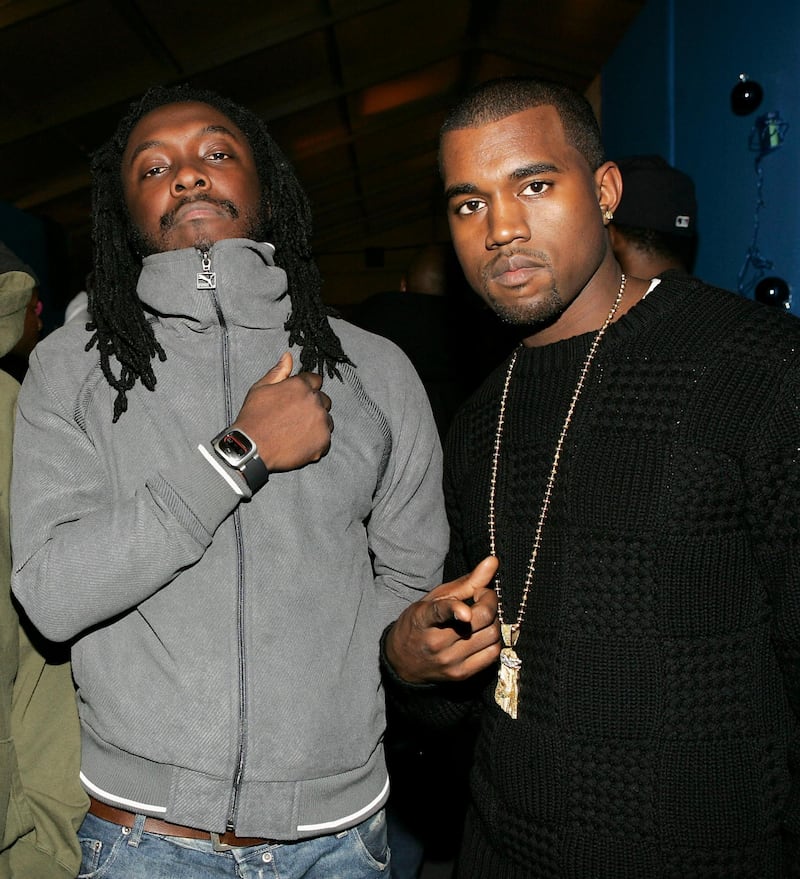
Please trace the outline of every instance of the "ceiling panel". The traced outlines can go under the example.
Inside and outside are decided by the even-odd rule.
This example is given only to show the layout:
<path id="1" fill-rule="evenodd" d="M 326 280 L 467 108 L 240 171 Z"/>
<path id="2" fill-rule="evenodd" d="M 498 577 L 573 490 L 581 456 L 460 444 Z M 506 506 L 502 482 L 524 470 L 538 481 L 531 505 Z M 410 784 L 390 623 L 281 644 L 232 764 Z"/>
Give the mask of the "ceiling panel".
<path id="1" fill-rule="evenodd" d="M 88 174 L 89 155 L 107 138 L 130 102 L 152 84 L 187 82 L 218 91 L 260 113 L 293 163 L 313 202 L 317 248 L 328 253 L 364 250 L 383 239 L 397 241 L 403 229 L 442 213 L 436 165 L 436 134 L 447 107 L 469 85 L 493 76 L 520 73 L 548 76 L 587 90 L 645 0 L 295 0 L 290 3 L 250 0 L 235 3 L 183 0 L 0 0 L 0 54 L 4 64 L 0 85 L 0 198 L 47 220 L 66 239 L 80 276 L 90 257 Z"/>

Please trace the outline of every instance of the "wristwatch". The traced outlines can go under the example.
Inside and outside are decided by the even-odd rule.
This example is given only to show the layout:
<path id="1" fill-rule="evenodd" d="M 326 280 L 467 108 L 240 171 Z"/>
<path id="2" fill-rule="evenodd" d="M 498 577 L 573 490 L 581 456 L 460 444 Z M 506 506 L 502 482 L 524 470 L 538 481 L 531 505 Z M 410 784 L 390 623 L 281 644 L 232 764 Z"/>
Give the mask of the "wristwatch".
<path id="1" fill-rule="evenodd" d="M 240 472 L 253 493 L 262 487 L 268 481 L 269 471 L 264 462 L 260 457 L 255 442 L 242 430 L 235 428 L 227 428 L 211 440 L 211 446 L 218 457 L 229 466 Z"/>

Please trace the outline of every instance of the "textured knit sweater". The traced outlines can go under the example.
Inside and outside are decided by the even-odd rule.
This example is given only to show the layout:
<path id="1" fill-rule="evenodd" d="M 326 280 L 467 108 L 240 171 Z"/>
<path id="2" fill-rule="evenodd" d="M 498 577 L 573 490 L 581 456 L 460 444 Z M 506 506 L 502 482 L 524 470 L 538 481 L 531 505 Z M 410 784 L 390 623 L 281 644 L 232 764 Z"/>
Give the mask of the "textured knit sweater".
<path id="1" fill-rule="evenodd" d="M 664 281 L 609 329 L 602 342 L 567 435 L 517 649 L 522 662 L 519 718 L 508 718 L 493 702 L 496 671 L 469 685 L 480 694 L 474 703 L 464 700 L 469 688 L 455 689 L 452 701 L 435 688 L 393 688 L 398 708 L 442 726 L 477 704 L 482 724 L 471 773 L 472 804 L 457 873 L 461 879 L 766 879 L 799 875 L 800 789 L 797 765 L 800 657 L 800 321 L 690 279 Z M 559 433 L 593 333 L 540 348 L 521 349 L 510 386 L 499 464 L 497 534 L 506 622 L 516 620 L 537 520 Z M 446 577 L 460 576 L 488 554 L 488 486 L 505 367 L 500 367 L 466 405 L 450 434 L 446 459 L 446 494 L 453 533 Z"/>

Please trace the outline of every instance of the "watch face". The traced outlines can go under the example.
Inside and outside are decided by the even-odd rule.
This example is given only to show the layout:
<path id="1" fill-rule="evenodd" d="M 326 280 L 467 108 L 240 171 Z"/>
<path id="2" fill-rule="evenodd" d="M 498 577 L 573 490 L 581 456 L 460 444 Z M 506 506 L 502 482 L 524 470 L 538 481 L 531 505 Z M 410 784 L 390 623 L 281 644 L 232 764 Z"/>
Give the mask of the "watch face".
<path id="1" fill-rule="evenodd" d="M 235 465 L 239 464 L 252 450 L 252 444 L 246 436 L 239 431 L 234 431 L 226 434 L 220 438 L 217 444 L 220 453 L 230 464 Z"/>

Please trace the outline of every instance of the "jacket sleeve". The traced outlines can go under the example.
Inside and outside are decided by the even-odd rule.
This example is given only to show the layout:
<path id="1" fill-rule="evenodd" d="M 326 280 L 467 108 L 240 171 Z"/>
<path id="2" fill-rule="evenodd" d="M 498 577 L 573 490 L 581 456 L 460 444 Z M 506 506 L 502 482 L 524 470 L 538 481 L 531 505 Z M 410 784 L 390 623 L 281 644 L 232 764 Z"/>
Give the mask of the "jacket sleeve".
<path id="1" fill-rule="evenodd" d="M 374 501 L 368 525 L 368 537 L 381 609 L 381 625 L 396 618 L 404 608 L 441 582 L 443 562 L 447 546 L 448 534 L 442 490 L 442 455 L 438 433 L 425 390 L 409 361 L 392 345 L 399 355 L 385 384 L 390 388 L 387 410 L 391 432 L 391 453 Z"/>
<path id="2" fill-rule="evenodd" d="M 76 402 L 60 400 L 35 351 L 20 395 L 14 442 L 14 464 L 11 489 L 13 572 L 12 589 L 37 628 L 50 640 L 64 641 L 139 604 L 201 558 L 220 523 L 238 503 L 239 497 L 196 449 L 187 446 L 165 473 L 155 468 L 127 497 L 114 496 L 109 469 L 113 463 L 99 454 L 82 423 Z M 113 465 L 125 466 L 119 459 Z"/>
<path id="3" fill-rule="evenodd" d="M 49 877 L 63 879 L 75 876 L 80 866 L 81 852 L 77 834 L 90 802 L 79 781 L 80 761 L 80 732 L 75 694 L 69 661 L 51 646 L 44 643 L 24 623 L 19 627 L 20 647 L 19 669 L 14 688 L 12 726 L 21 784 L 14 814 L 25 814 L 32 819 L 34 829 L 16 840 L 9 853 L 11 875 L 17 877 Z"/>
<path id="4" fill-rule="evenodd" d="M 423 738 L 431 733 L 451 732 L 456 729 L 462 731 L 469 727 L 474 728 L 480 716 L 480 696 L 489 679 L 494 678 L 495 672 L 493 668 L 464 682 L 448 684 L 412 684 L 399 678 L 386 657 L 385 646 L 387 627 L 381 640 L 381 667 L 387 702 L 387 713 L 390 727 L 396 735 L 402 735 L 415 740 L 419 735 Z M 457 477 L 454 473 L 455 448 L 458 437 L 458 423 L 448 436 L 448 460 L 444 477 L 444 492 L 447 504 L 447 516 L 449 523 L 449 548 L 444 569 L 445 582 L 457 578 L 470 570 L 471 566 L 464 555 L 460 527 L 461 521 L 457 499 Z"/>

